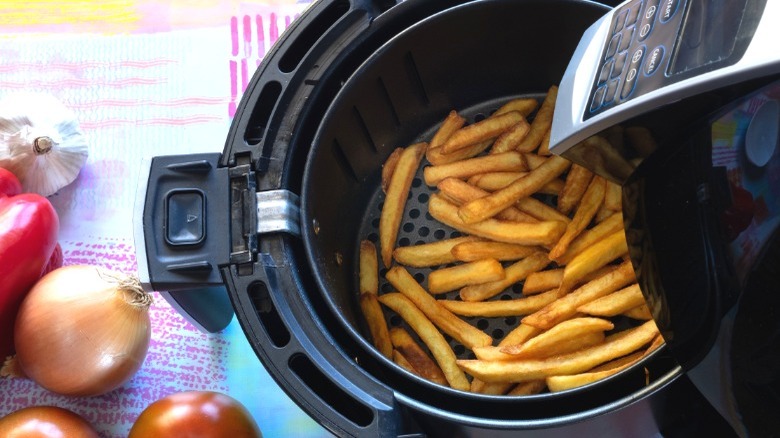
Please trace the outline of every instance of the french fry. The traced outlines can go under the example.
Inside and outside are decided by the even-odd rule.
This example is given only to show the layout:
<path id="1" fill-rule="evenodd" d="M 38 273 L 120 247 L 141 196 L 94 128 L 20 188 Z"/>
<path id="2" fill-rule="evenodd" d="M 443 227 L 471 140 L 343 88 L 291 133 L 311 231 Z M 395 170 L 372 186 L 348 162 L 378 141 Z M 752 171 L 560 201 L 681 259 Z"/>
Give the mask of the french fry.
<path id="1" fill-rule="evenodd" d="M 629 318 L 639 320 L 646 320 L 653 319 L 652 314 L 647 304 L 643 304 L 623 312 L 623 315 Z"/>
<path id="2" fill-rule="evenodd" d="M 443 195 L 445 195 L 457 205 L 461 205 L 466 202 L 483 197 L 488 195 L 489 193 L 470 184 L 459 179 L 453 178 L 447 178 L 438 183 L 437 187 Z M 521 211 L 514 206 L 510 206 L 496 215 L 496 219 L 519 222 L 540 222 L 535 217 Z"/>
<path id="3" fill-rule="evenodd" d="M 429 199 L 429 212 L 433 218 L 463 233 L 477 236 L 496 241 L 526 245 L 550 245 L 557 241 L 564 231 L 566 225 L 557 221 L 550 221 L 533 223 L 510 222 L 488 219 L 477 223 L 465 224 L 458 215 L 458 208 L 445 200 L 437 194 L 433 194 Z"/>
<path id="4" fill-rule="evenodd" d="M 563 278 L 560 287 L 565 290 L 569 290 L 584 277 L 608 264 L 614 260 L 628 253 L 627 243 L 625 237 L 624 232 L 621 230 L 614 233 L 590 247 L 586 249 L 576 256 L 565 266 Z"/>
<path id="5" fill-rule="evenodd" d="M 560 322 L 548 330 L 522 344 L 509 345 L 501 348 L 501 352 L 512 355 L 517 359 L 544 358 L 549 356 L 562 354 L 583 348 L 583 340 L 588 333 L 596 333 L 598 339 L 589 345 L 602 342 L 604 338 L 604 332 L 614 328 L 614 324 L 606 319 L 587 317 L 581 317 Z"/>
<path id="6" fill-rule="evenodd" d="M 495 259 L 499 261 L 514 261 L 528 256 L 539 249 L 538 247 L 491 241 L 475 241 L 460 243 L 452 247 L 451 253 L 455 259 L 464 262 L 470 262 L 485 259 Z"/>
<path id="7" fill-rule="evenodd" d="M 583 313 L 596 316 L 602 316 L 606 317 L 615 316 L 637 307 L 645 303 L 644 297 L 638 284 L 631 285 L 578 307 L 577 311 Z"/>
<path id="8" fill-rule="evenodd" d="M 388 157 L 382 167 L 381 178 L 381 184 L 383 192 L 386 194 L 389 186 L 392 175 L 399 161 L 401 155 L 404 149 L 399 147 L 394 150 Z"/>
<path id="9" fill-rule="evenodd" d="M 518 179 L 527 175 L 527 172 L 491 172 L 472 176 L 468 179 L 468 183 L 482 189 L 490 192 L 502 189 Z M 557 178 L 545 184 L 539 189 L 538 193 L 557 196 L 563 188 L 565 184 L 563 180 Z M 529 154 L 523 154 L 527 158 Z"/>
<path id="10" fill-rule="evenodd" d="M 428 320 L 423 312 L 401 293 L 390 293 L 379 296 L 379 302 L 396 312 L 420 338 L 422 342 L 426 345 L 441 369 L 451 387 L 465 391 L 470 388 L 470 384 L 463 372 L 456 365 L 456 355 L 440 331 Z"/>
<path id="11" fill-rule="evenodd" d="M 516 150 L 523 152 L 529 152 L 538 148 L 546 132 L 551 129 L 553 114 L 558 91 L 558 86 L 551 86 L 548 90 L 547 94 L 532 122 L 530 130 L 528 134 L 521 143 L 517 146 Z"/>
<path id="12" fill-rule="evenodd" d="M 478 351 L 484 349 L 486 353 L 500 355 L 495 360 L 511 360 L 513 358 L 500 352 L 500 348 L 504 346 L 523 343 L 542 332 L 543 330 L 521 323 L 507 334 L 499 342 L 497 347 L 490 346 L 484 347 L 475 347 L 472 351 L 479 357 Z M 472 379 L 470 392 L 489 394 L 504 394 L 511 388 L 513 384 L 508 382 L 495 382 L 487 383 L 476 378 Z"/>
<path id="13" fill-rule="evenodd" d="M 400 353 L 413 369 L 415 373 L 428 380 L 445 385 L 447 384 L 446 378 L 440 367 L 428 355 L 409 334 L 405 329 L 399 327 L 395 327 L 390 330 L 390 337 L 395 350 Z"/>
<path id="14" fill-rule="evenodd" d="M 490 155 L 467 159 L 446 164 L 425 167 L 423 172 L 425 181 L 429 186 L 434 186 L 446 178 L 467 178 L 473 175 L 486 172 L 499 171 L 521 171 L 526 169 L 526 165 L 522 154 L 512 151 L 500 154 Z"/>
<path id="15" fill-rule="evenodd" d="M 558 196 L 557 201 L 557 210 L 564 214 L 569 214 L 578 205 L 580 200 L 584 194 L 593 177 L 593 173 L 586 168 L 577 164 L 573 164 L 570 169 L 565 181 L 563 189 Z"/>
<path id="16" fill-rule="evenodd" d="M 558 290 L 554 289 L 546 292 L 530 296 L 507 300 L 478 301 L 474 302 L 453 300 L 438 300 L 442 305 L 454 314 L 467 317 L 499 317 L 528 315 L 542 308 L 559 297 Z"/>
<path id="17" fill-rule="evenodd" d="M 398 266 L 394 266 L 385 275 L 386 279 L 401 293 L 412 301 L 416 307 L 420 309 L 437 327 L 468 348 L 472 348 L 476 346 L 491 345 L 492 337 L 461 319 L 445 308 L 424 289 L 417 282 L 405 268 Z"/>
<path id="18" fill-rule="evenodd" d="M 551 250 L 549 256 L 551 260 L 557 260 L 566 250 L 570 244 L 581 232 L 585 230 L 590 223 L 603 202 L 606 185 L 605 179 L 599 176 L 594 176 L 582 197 L 573 218 L 567 225 L 566 231 L 561 238 Z"/>
<path id="19" fill-rule="evenodd" d="M 542 156 L 535 153 L 524 153 L 528 167 L 531 170 L 535 169 L 539 167 L 547 161 L 549 157 Z"/>
<path id="20" fill-rule="evenodd" d="M 556 178 L 568 169 L 570 161 L 558 156 L 551 156 L 539 167 L 529 172 L 526 176 L 515 181 L 506 187 L 487 196 L 469 202 L 458 208 L 458 214 L 464 223 L 473 224 L 492 217 L 497 213 L 514 204 L 520 199 L 529 196 L 537 191 L 548 182 Z"/>
<path id="21" fill-rule="evenodd" d="M 392 356 L 392 360 L 398 365 L 410 372 L 421 377 L 422 377 L 414 368 L 408 360 L 399 351 L 394 349 Z M 441 384 L 445 385 L 447 384 L 445 378 L 445 382 Z"/>
<path id="22" fill-rule="evenodd" d="M 392 358 L 392 346 L 389 335 L 388 328 L 384 315 L 379 304 L 377 295 L 372 293 L 361 293 L 359 300 L 360 307 L 370 332 L 373 344 L 385 357 Z"/>
<path id="23" fill-rule="evenodd" d="M 359 253 L 359 293 L 370 293 L 377 294 L 379 286 L 378 269 L 378 261 L 376 248 L 373 242 L 366 240 L 362 240 L 360 244 Z"/>
<path id="24" fill-rule="evenodd" d="M 426 267 L 437 266 L 452 263 L 458 260 L 452 253 L 452 249 L 458 244 L 484 240 L 475 236 L 462 236 L 418 245 L 398 247 L 393 251 L 393 257 L 398 264 L 413 267 Z"/>
<path id="25" fill-rule="evenodd" d="M 523 119 L 502 133 L 494 142 L 490 152 L 492 154 L 497 154 L 516 150 L 517 147 L 527 135 L 530 130 L 530 125 Z"/>
<path id="26" fill-rule="evenodd" d="M 446 142 L 442 146 L 442 153 L 448 154 L 471 145 L 477 143 L 496 137 L 513 125 L 524 119 L 520 113 L 515 111 L 511 111 L 506 113 L 490 117 L 475 123 L 465 126 L 452 134 Z"/>
<path id="27" fill-rule="evenodd" d="M 485 382 L 519 382 L 542 379 L 556 375 L 564 375 L 581 373 L 610 360 L 630 353 L 649 343 L 658 333 L 657 327 L 653 321 L 649 321 L 637 327 L 626 331 L 621 337 L 608 337 L 604 343 L 563 355 L 550 357 L 543 359 L 533 359 L 506 361 L 456 360 L 457 365 L 465 372 Z"/>
<path id="28" fill-rule="evenodd" d="M 541 156 L 548 156 L 552 154 L 549 150 L 549 146 L 551 137 L 551 130 L 547 130 L 543 137 L 538 149 L 537 154 Z"/>
<path id="29" fill-rule="evenodd" d="M 646 353 L 646 351 L 639 350 L 624 356 L 617 358 L 593 368 L 587 372 L 600 372 L 622 367 L 636 362 L 637 360 L 642 358 Z"/>
<path id="30" fill-rule="evenodd" d="M 546 388 L 546 384 L 545 380 L 534 380 L 525 382 L 517 383 L 514 387 L 505 394 L 511 396 L 524 396 L 537 394 L 542 392 Z"/>
<path id="31" fill-rule="evenodd" d="M 622 208 L 622 187 L 619 185 L 611 181 L 607 181 L 606 190 L 604 201 L 604 207 L 610 210 L 615 211 L 620 211 Z"/>
<path id="32" fill-rule="evenodd" d="M 493 141 L 492 138 L 466 147 L 447 154 L 443 154 L 441 146 L 433 148 L 429 147 L 426 153 L 426 159 L 433 165 L 443 165 L 478 156 L 482 152 L 489 148 Z"/>
<path id="33" fill-rule="evenodd" d="M 418 143 L 404 149 L 390 181 L 382 210 L 380 214 L 379 235 L 382 259 L 385 266 L 390 267 L 392 256 L 404 210 L 413 178 L 418 168 L 426 147 L 426 143 Z"/>
<path id="34" fill-rule="evenodd" d="M 621 213 L 616 213 L 602 221 L 592 228 L 585 230 L 576 238 L 572 242 L 562 256 L 558 257 L 555 261 L 560 264 L 567 264 L 577 255 L 613 233 L 623 229 L 623 221 Z"/>
<path id="35" fill-rule="evenodd" d="M 536 272 L 528 275 L 523 284 L 522 291 L 524 295 L 530 294 L 534 294 L 551 290 L 552 289 L 558 289 L 559 286 L 563 277 L 563 268 L 556 268 Z"/>
<path id="36" fill-rule="evenodd" d="M 452 135 L 452 134 L 464 126 L 466 122 L 466 119 L 459 115 L 456 111 L 452 110 L 446 117 L 430 141 L 428 149 L 432 149 L 442 146 Z"/>
<path id="37" fill-rule="evenodd" d="M 568 225 L 571 221 L 569 217 L 559 212 L 550 206 L 532 197 L 527 197 L 518 200 L 515 206 L 521 211 L 541 221 L 558 221 Z"/>
<path id="38" fill-rule="evenodd" d="M 539 102 L 535 99 L 531 98 L 517 98 L 509 101 L 500 107 L 493 115 L 494 116 L 500 115 L 508 112 L 515 111 L 526 117 L 532 113 L 539 106 Z"/>
<path id="39" fill-rule="evenodd" d="M 523 318 L 522 323 L 541 329 L 548 329 L 560 322 L 570 318 L 576 314 L 579 306 L 610 293 L 636 281 L 633 267 L 630 262 L 624 262 L 603 275 L 584 284 L 577 289 L 567 294 L 536 312 Z"/>
<path id="40" fill-rule="evenodd" d="M 484 259 L 471 262 L 459 264 L 455 266 L 434 270 L 428 274 L 428 291 L 432 294 L 439 294 L 444 293 L 461 288 L 468 285 L 473 285 L 501 280 L 505 277 L 504 269 L 500 262 L 494 259 Z"/>
<path id="41" fill-rule="evenodd" d="M 482 301 L 497 295 L 510 286 L 524 279 L 528 274 L 542 269 L 550 263 L 544 252 L 536 252 L 512 264 L 504 269 L 505 278 L 495 281 L 486 283 L 467 286 L 462 288 L 459 295 L 462 301 Z"/>

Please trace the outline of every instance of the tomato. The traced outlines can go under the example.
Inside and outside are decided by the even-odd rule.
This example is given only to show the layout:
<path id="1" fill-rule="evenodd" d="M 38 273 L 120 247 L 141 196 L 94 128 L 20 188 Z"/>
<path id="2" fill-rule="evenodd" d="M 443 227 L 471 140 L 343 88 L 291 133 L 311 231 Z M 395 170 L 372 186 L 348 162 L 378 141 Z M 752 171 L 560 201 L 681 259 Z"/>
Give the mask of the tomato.
<path id="1" fill-rule="evenodd" d="M 66 409 L 54 406 L 35 406 L 21 409 L 10 414 L 0 419 L 0 435 L 4 438 L 99 438 L 98 434 L 86 420 L 77 414 Z"/>
<path id="2" fill-rule="evenodd" d="M 207 391 L 187 391 L 167 396 L 149 405 L 134 423 L 128 438 L 164 437 L 169 438 L 258 438 L 262 437 L 261 431 L 246 408 L 238 401 L 224 394 Z"/>

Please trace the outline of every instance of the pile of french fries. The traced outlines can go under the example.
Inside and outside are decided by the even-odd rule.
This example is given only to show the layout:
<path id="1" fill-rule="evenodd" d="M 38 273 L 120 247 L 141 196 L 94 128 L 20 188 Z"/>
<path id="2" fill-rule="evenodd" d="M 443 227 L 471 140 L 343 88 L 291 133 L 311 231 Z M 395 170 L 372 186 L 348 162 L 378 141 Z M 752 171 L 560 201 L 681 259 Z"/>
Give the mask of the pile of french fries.
<path id="1" fill-rule="evenodd" d="M 460 390 L 489 394 L 523 395 L 571 389 L 600 380 L 634 364 L 664 343 L 637 284 L 628 254 L 621 209 L 621 187 L 548 151 L 549 135 L 558 87 L 553 85 L 540 105 L 536 99 L 512 99 L 486 119 L 470 124 L 455 111 L 449 113 L 430 141 L 394 150 L 382 168 L 382 186 L 385 196 L 380 216 L 378 245 L 367 239 L 361 242 L 359 257 L 360 306 L 377 350 L 400 366 L 431 381 Z M 411 185 L 421 165 L 425 182 L 433 191 L 428 202 L 428 213 L 436 220 L 460 232 L 459 236 L 422 244 L 398 247 L 396 243 Z M 497 318 L 518 317 L 519 324 L 498 340 L 464 320 L 468 317 Z M 416 339 L 405 327 L 389 327 L 383 307 L 397 314 L 416 335 Z M 472 352 L 475 359 L 458 359 L 447 336 Z M 385 278 L 394 291 L 379 294 L 380 259 L 386 270 Z M 428 268 L 427 277 L 420 283 L 407 269 Z M 521 284 L 522 293 L 508 299 L 498 299 L 499 295 Z M 633 322 L 616 327 L 616 320 Z"/>

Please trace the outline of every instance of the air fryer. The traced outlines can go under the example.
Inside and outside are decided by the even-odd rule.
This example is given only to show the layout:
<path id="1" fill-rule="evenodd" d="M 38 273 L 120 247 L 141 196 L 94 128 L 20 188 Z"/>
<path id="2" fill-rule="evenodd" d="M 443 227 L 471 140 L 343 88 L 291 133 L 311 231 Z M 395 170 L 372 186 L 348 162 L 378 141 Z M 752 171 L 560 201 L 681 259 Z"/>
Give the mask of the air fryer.
<path id="1" fill-rule="evenodd" d="M 367 340 L 356 302 L 357 252 L 359 240 L 375 233 L 381 203 L 380 168 L 393 149 L 429 138 L 449 110 L 456 109 L 471 122 L 490 114 L 509 98 L 526 96 L 540 98 L 549 86 L 560 81 L 584 31 L 610 9 L 596 2 L 572 0 L 405 1 L 401 3 L 338 0 L 315 2 L 286 32 L 260 66 L 241 101 L 222 153 L 154 157 L 142 174 L 136 232 L 140 276 L 149 289 L 164 291 L 167 298 L 205 330 L 217 331 L 228 322 L 232 307 L 251 345 L 270 374 L 300 407 L 335 435 L 364 436 L 515 436 L 520 430 L 529 436 L 567 436 L 573 434 L 642 436 L 662 432 L 671 437 L 692 430 L 725 430 L 723 419 L 712 411 L 665 347 L 633 367 L 599 383 L 575 390 L 524 397 L 489 396 L 453 390 L 421 379 L 384 358 Z M 401 242 L 433 241 L 454 232 L 422 216 L 402 226 Z M 497 338 L 519 322 L 510 318 L 503 321 L 469 320 Z M 430 192 L 418 175 L 406 208 L 419 210 Z M 467 358 L 469 352 L 455 344 L 456 352 Z"/>

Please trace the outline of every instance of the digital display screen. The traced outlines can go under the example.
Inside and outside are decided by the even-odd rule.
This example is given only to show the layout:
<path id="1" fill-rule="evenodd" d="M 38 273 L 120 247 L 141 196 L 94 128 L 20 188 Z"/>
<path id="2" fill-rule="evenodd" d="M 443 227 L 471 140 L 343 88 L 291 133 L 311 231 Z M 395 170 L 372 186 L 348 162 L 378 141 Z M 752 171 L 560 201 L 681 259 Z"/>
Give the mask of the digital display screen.
<path id="1" fill-rule="evenodd" d="M 695 69 L 724 61 L 732 55 L 740 35 L 740 30 L 745 22 L 754 20 L 760 17 L 763 7 L 757 8 L 755 3 L 764 3 L 748 0 L 689 0 L 685 18 L 676 45 L 668 73 L 672 75 L 686 72 Z"/>

